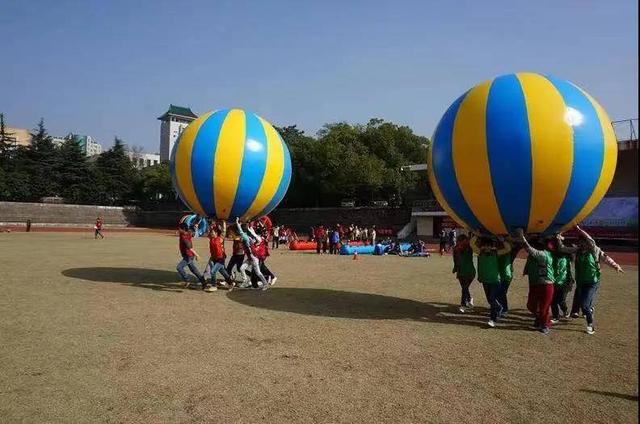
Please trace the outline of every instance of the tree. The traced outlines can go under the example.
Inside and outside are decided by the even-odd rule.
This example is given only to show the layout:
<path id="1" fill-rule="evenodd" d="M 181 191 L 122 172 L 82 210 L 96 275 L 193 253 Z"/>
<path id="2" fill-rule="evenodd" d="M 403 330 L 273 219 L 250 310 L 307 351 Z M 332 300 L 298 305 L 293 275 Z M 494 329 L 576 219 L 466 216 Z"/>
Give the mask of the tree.
<path id="1" fill-rule="evenodd" d="M 287 206 L 337 206 L 342 198 L 352 198 L 361 204 L 367 204 L 377 198 L 397 202 L 409 193 L 425 189 L 422 183 L 426 183 L 426 174 L 422 175 L 400 171 L 400 166 L 415 163 L 423 163 L 426 159 L 426 147 L 429 142 L 427 138 L 414 135 L 410 128 L 389 123 L 381 119 L 372 119 L 365 125 L 353 125 L 343 122 L 324 125 L 318 132 L 316 138 L 308 137 L 294 125 L 277 128 L 290 150 L 292 158 L 293 175 L 289 190 L 283 202 Z"/>
<path id="2" fill-rule="evenodd" d="M 98 156 L 94 169 L 96 181 L 95 194 L 95 198 L 100 204 L 119 205 L 127 204 L 134 199 L 134 189 L 137 183 L 139 175 L 133 164 L 126 154 L 125 146 L 123 141 L 115 136 L 114 144 L 112 148 Z"/>
<path id="3" fill-rule="evenodd" d="M 55 196 L 59 196 L 59 186 L 55 171 L 58 167 L 57 163 L 59 158 L 54 144 L 44 125 L 44 121 L 42 117 L 32 135 L 32 140 L 28 150 L 29 152 L 26 168 L 31 177 L 31 189 L 33 200 L 38 200 L 43 197 Z"/>
<path id="4" fill-rule="evenodd" d="M 151 166 L 144 168 L 140 171 L 141 175 L 140 181 L 141 185 L 139 192 L 138 199 L 146 201 L 155 201 L 163 199 L 168 200 L 176 199 L 168 163 L 162 163 L 157 165 Z"/>
<path id="5" fill-rule="evenodd" d="M 5 125 L 4 118 L 4 114 L 0 113 L 0 154 L 3 160 L 6 153 L 12 146 L 16 141 L 17 138 L 13 137 L 14 133 L 7 132 Z"/>
<path id="6" fill-rule="evenodd" d="M 55 173 L 59 181 L 60 194 L 68 203 L 91 203 L 93 200 L 93 192 L 96 182 L 91 171 L 85 154 L 78 143 L 74 134 L 70 133 L 65 137 L 65 141 L 58 149 L 59 160 L 57 163 L 57 168 Z"/>

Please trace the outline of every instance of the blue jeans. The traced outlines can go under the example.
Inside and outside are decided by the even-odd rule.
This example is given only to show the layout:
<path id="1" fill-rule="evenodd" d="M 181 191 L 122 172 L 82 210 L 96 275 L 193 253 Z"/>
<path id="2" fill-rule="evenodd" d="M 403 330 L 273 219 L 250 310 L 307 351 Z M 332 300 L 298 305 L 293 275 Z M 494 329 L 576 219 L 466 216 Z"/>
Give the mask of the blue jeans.
<path id="1" fill-rule="evenodd" d="M 183 259 L 177 264 L 176 269 L 180 276 L 183 282 L 188 282 L 188 276 L 184 270 L 185 267 L 188 267 L 191 272 L 201 283 L 203 280 L 203 278 L 195 264 L 195 259 L 192 257 L 183 257 Z"/>
<path id="2" fill-rule="evenodd" d="M 228 284 L 231 280 L 230 276 L 225 267 L 224 262 L 215 262 L 210 259 L 203 273 L 203 277 L 206 279 L 210 274 L 211 283 L 215 282 L 216 275 L 219 271 L 223 277 Z"/>
<path id="3" fill-rule="evenodd" d="M 466 277 L 460 276 L 458 278 L 461 288 L 461 300 L 460 305 L 464 307 L 470 307 L 471 297 L 472 299 L 469 288 L 475 277 L 471 276 Z"/>
<path id="4" fill-rule="evenodd" d="M 507 282 L 506 281 L 500 283 L 500 290 L 497 299 L 500 304 L 502 308 L 501 314 L 506 314 L 508 311 L 508 302 L 507 295 L 510 285 L 511 281 Z"/>
<path id="5" fill-rule="evenodd" d="M 580 298 L 580 305 L 582 312 L 586 319 L 588 325 L 593 325 L 593 316 L 592 307 L 595 296 L 598 288 L 598 284 L 580 284 L 580 290 L 579 294 Z"/>
<path id="6" fill-rule="evenodd" d="M 502 306 L 499 302 L 498 298 L 500 295 L 502 289 L 501 284 L 497 283 L 483 283 L 483 286 L 487 300 L 490 306 L 490 317 L 492 321 L 497 321 L 498 318 L 502 311 Z"/>

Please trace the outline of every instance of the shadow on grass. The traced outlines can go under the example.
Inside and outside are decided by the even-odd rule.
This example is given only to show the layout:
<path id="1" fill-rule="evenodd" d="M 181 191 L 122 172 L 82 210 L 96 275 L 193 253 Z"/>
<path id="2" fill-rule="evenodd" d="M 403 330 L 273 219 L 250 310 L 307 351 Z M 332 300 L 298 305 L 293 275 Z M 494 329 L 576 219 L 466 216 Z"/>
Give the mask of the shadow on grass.
<path id="1" fill-rule="evenodd" d="M 270 310 L 316 316 L 356 319 L 367 319 L 390 320 L 403 319 L 480 327 L 487 328 L 488 312 L 487 308 L 477 308 L 473 311 L 463 314 L 457 312 L 458 306 L 444 303 L 419 301 L 382 295 L 334 290 L 309 288 L 282 288 L 276 287 L 264 292 L 257 293 L 244 290 L 238 290 L 227 293 L 229 299 L 248 306 Z M 528 326 L 532 320 L 526 322 L 516 319 L 506 318 L 499 323 L 499 329 L 510 330 L 529 331 Z"/>
<path id="2" fill-rule="evenodd" d="M 62 271 L 62 275 L 81 280 L 96 282 L 114 283 L 163 291 L 180 292 L 184 290 L 183 284 L 179 280 L 177 272 L 173 271 L 138 268 L 104 267 L 89 267 L 85 268 L 73 268 Z M 192 284 L 190 288 L 194 288 L 198 284 Z"/>
<path id="3" fill-rule="evenodd" d="M 584 389 L 579 390 L 582 392 L 602 395 L 605 396 L 613 397 L 626 400 L 634 401 L 638 402 L 638 396 L 636 395 L 631 395 L 618 393 L 614 392 L 603 391 Z"/>

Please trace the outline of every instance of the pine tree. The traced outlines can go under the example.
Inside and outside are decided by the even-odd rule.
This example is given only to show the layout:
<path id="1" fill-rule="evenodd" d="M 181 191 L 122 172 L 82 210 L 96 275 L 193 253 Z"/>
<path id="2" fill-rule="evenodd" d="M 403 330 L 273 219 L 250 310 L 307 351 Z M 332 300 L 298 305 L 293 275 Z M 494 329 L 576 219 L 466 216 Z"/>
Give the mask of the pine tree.
<path id="1" fill-rule="evenodd" d="M 77 142 L 74 134 L 71 133 L 66 136 L 63 144 L 59 147 L 58 152 L 59 159 L 56 165 L 56 171 L 55 173 L 59 180 L 60 194 L 69 203 L 91 203 L 92 199 L 92 193 L 95 186 L 86 156 Z"/>
<path id="2" fill-rule="evenodd" d="M 115 136 L 114 146 L 109 150 L 101 154 L 98 158 L 95 165 L 96 177 L 98 178 L 97 185 L 97 198 L 100 199 L 101 203 L 117 205 L 125 204 L 132 200 L 139 175 L 132 162 L 127 155 L 124 143 L 121 139 Z"/>
<path id="3" fill-rule="evenodd" d="M 44 125 L 44 120 L 40 119 L 37 127 L 32 134 L 32 141 L 29 150 L 29 160 L 27 164 L 27 172 L 30 174 L 32 186 L 31 188 L 33 200 L 38 200 L 43 197 L 58 196 L 59 192 L 58 177 L 55 171 L 57 170 L 59 157 L 54 144 Z"/>
<path id="4" fill-rule="evenodd" d="M 4 156 L 7 151 L 11 148 L 16 141 L 16 137 L 13 137 L 14 133 L 7 132 L 5 125 L 4 118 L 4 114 L 0 113 L 0 155 Z"/>

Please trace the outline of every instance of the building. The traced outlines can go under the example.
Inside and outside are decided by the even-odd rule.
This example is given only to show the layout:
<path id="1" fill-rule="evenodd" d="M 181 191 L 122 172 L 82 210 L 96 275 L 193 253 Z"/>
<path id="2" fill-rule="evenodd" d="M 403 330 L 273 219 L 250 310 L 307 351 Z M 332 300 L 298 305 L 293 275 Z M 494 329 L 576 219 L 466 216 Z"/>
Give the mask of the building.
<path id="1" fill-rule="evenodd" d="M 89 157 L 98 155 L 102 153 L 102 147 L 99 143 L 94 141 L 91 136 L 81 135 L 74 135 L 74 139 L 78 144 L 81 148 L 85 155 Z"/>
<path id="2" fill-rule="evenodd" d="M 74 138 L 81 148 L 87 157 L 98 155 L 102 153 L 102 145 L 93 140 L 91 136 L 81 135 L 74 135 Z M 20 128 L 6 127 L 5 130 L 14 140 L 14 146 L 30 146 L 32 141 L 32 136 L 29 130 Z M 66 141 L 66 137 L 51 136 L 52 143 L 58 147 Z"/>
<path id="3" fill-rule="evenodd" d="M 178 106 L 170 104 L 169 109 L 157 119 L 161 121 L 160 140 L 160 161 L 169 161 L 171 152 L 176 141 L 182 132 L 188 125 L 191 122 L 197 118 L 190 108 Z"/>
<path id="4" fill-rule="evenodd" d="M 5 127 L 5 131 L 8 136 L 14 139 L 13 143 L 15 147 L 20 146 L 29 146 L 31 143 L 31 134 L 29 130 L 21 128 Z"/>
<path id="5" fill-rule="evenodd" d="M 134 152 L 128 151 L 127 154 L 136 167 L 136 168 L 141 169 L 150 166 L 158 165 L 160 162 L 160 154 L 156 153 L 148 153 Z"/>

